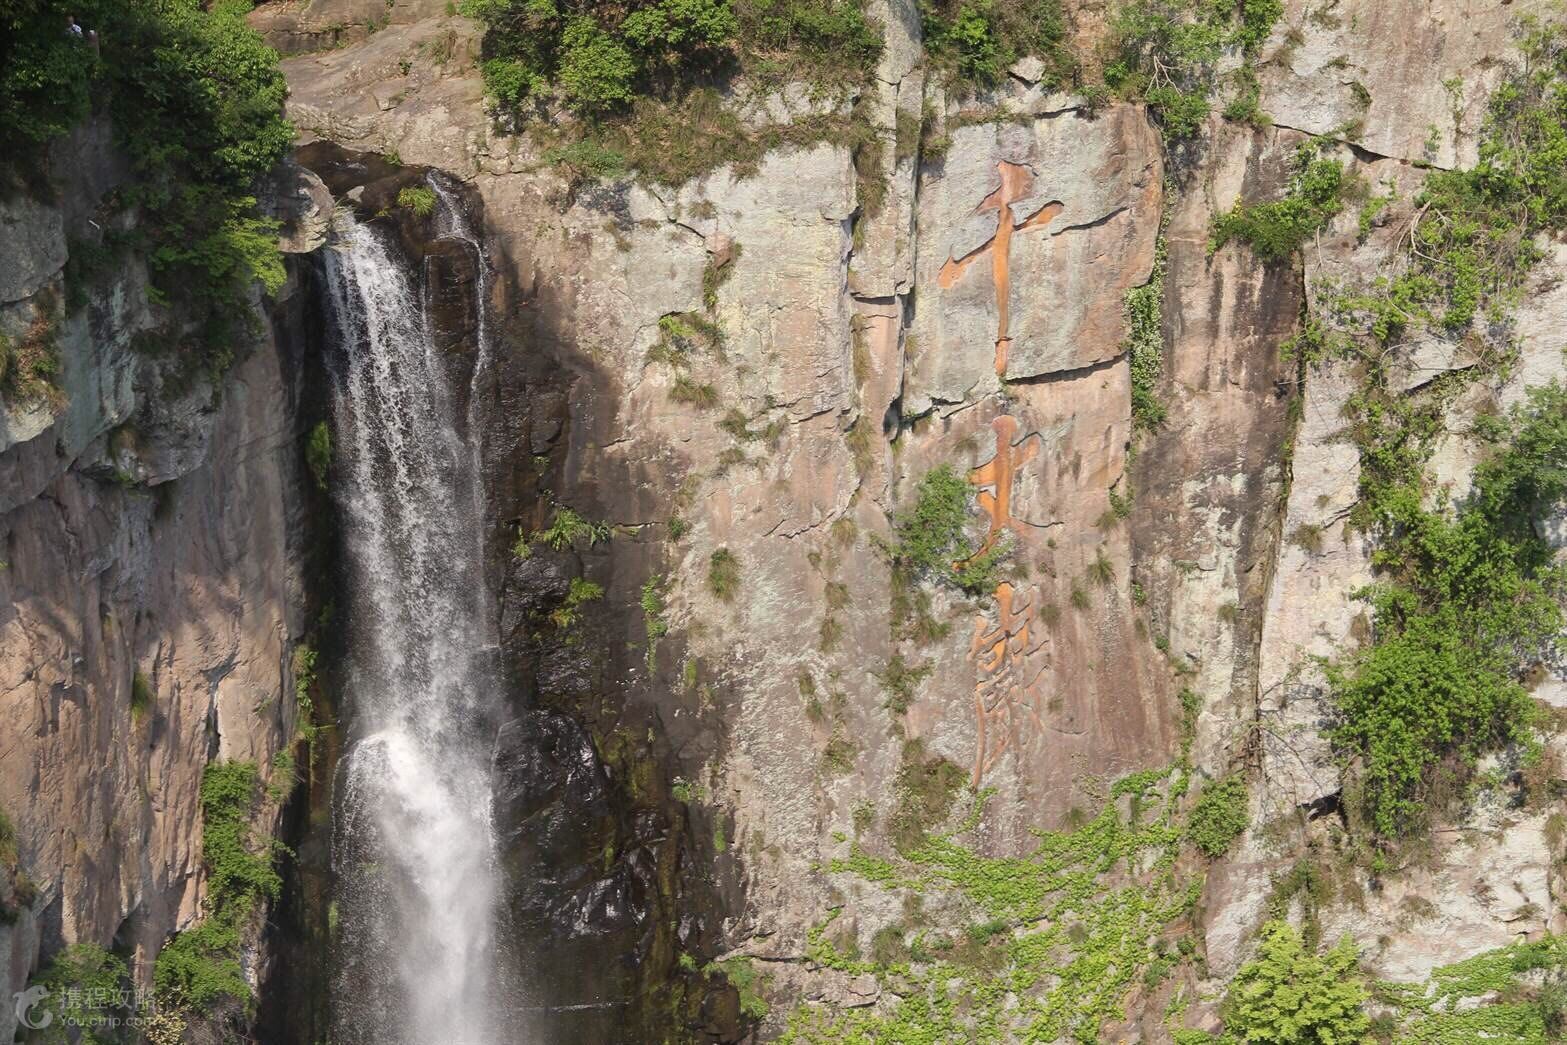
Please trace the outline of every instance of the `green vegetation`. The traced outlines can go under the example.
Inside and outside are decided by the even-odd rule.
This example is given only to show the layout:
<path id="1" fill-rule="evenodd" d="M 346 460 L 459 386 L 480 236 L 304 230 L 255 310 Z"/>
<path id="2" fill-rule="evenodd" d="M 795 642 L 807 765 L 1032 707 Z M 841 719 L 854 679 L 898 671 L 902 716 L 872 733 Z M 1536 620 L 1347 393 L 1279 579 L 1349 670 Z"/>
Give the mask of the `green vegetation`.
<path id="1" fill-rule="evenodd" d="M 249 1004 L 252 997 L 240 963 L 241 932 L 252 920 L 259 904 L 277 899 L 282 881 L 272 864 L 283 847 L 275 840 L 257 835 L 249 824 L 258 798 L 258 774 L 255 764 L 243 762 L 213 762 L 205 768 L 201 788 L 203 823 L 202 860 L 208 883 L 204 918 L 195 926 L 180 933 L 159 952 L 154 969 L 154 985 L 161 1005 L 206 1012 L 227 997 Z"/>
<path id="2" fill-rule="evenodd" d="M 669 626 L 664 614 L 666 608 L 662 590 L 664 578 L 658 575 L 650 577 L 641 587 L 640 602 L 644 619 L 647 648 L 646 653 L 646 661 L 650 670 L 656 665 L 656 650 L 658 641 L 668 633 Z"/>
<path id="3" fill-rule="evenodd" d="M 22 910 L 32 905 L 37 897 L 36 888 L 20 867 L 15 828 L 5 811 L 0 808 L 0 893 L 6 892 L 4 884 L 9 882 L 10 898 L 0 897 L 0 926 L 13 924 Z"/>
<path id="4" fill-rule="evenodd" d="M 705 968 L 706 973 L 722 975 L 738 992 L 742 1014 L 752 1020 L 763 1020 L 771 1010 L 759 991 L 765 987 L 765 977 L 760 975 L 749 957 L 739 957 L 711 963 Z"/>
<path id="5" fill-rule="evenodd" d="M 677 376 L 668 394 L 670 399 L 675 402 L 694 406 L 700 410 L 710 409 L 718 404 L 719 394 L 715 386 L 710 383 L 698 382 L 683 374 Z"/>
<path id="6" fill-rule="evenodd" d="M 56 319 L 52 308 L 45 307 L 20 338 L 14 339 L 0 333 L 0 396 L 11 405 L 28 405 L 42 401 L 54 405 L 60 403 L 60 394 L 54 382 L 59 370 L 58 348 L 56 338 Z"/>
<path id="7" fill-rule="evenodd" d="M 1422 335 L 1463 342 L 1481 361 L 1472 373 L 1495 372 L 1513 358 L 1507 316 L 1539 254 L 1540 236 L 1567 228 L 1567 169 L 1553 159 L 1567 143 L 1567 61 L 1560 28 L 1522 19 L 1521 62 L 1493 93 L 1474 168 L 1429 173 L 1384 273 L 1359 286 L 1324 281 L 1316 290 L 1321 308 L 1286 347 L 1306 366 L 1328 357 L 1354 360 L 1363 383 L 1345 406 L 1346 430 L 1360 452 L 1359 496 L 1347 523 L 1377 538 L 1377 582 L 1359 594 L 1372 606 L 1373 644 L 1327 667 L 1339 720 L 1332 734 L 1346 767 L 1345 809 L 1384 839 L 1418 833 L 1444 811 L 1432 798 L 1461 792 L 1482 752 L 1517 744 L 1527 762 L 1538 759 L 1531 703 L 1520 681 L 1562 621 L 1563 574 L 1531 524 L 1563 498 L 1567 396 L 1556 386 L 1533 390 L 1528 402 L 1503 418 L 1481 418 L 1471 434 L 1494 448 L 1475 474 L 1473 494 L 1455 506 L 1427 485 L 1424 466 L 1438 440 L 1449 434 L 1448 407 L 1473 374 L 1449 373 L 1406 393 L 1389 379 L 1391 350 Z M 1313 183 L 1325 189 L 1278 224 L 1288 233 L 1317 220 L 1339 175 L 1319 167 Z M 1293 234 L 1268 234 L 1258 239 L 1282 249 Z"/>
<path id="8" fill-rule="evenodd" d="M 970 546 L 967 531 L 970 515 L 971 486 L 945 463 L 929 471 L 918 484 L 916 503 L 894 521 L 894 543 L 886 548 L 897 571 L 914 580 L 927 579 L 948 583 L 969 595 L 989 595 L 1000 581 L 1002 565 L 1010 549 L 1004 539 L 995 541 L 988 550 Z"/>
<path id="9" fill-rule="evenodd" d="M 1305 949 L 1298 933 L 1286 923 L 1276 921 L 1265 924 L 1256 958 L 1242 967 L 1230 985 L 1222 1010 L 1225 1027 L 1224 1042 L 1271 1042 L 1286 1045 L 1333 1045 L 1367 1041 L 1371 1022 L 1363 1007 L 1368 995 L 1358 969 L 1358 951 L 1347 936 L 1320 957 Z"/>
<path id="10" fill-rule="evenodd" d="M 130 704 L 133 721 L 139 721 L 151 708 L 155 699 L 155 692 L 148 678 L 143 672 L 139 670 L 133 673 L 130 691 Z"/>
<path id="11" fill-rule="evenodd" d="M 690 365 L 697 350 L 722 360 L 723 356 L 723 331 L 712 319 L 699 313 L 666 313 L 658 322 L 659 339 L 648 351 L 648 361 L 667 363 L 677 368 L 683 368 Z"/>
<path id="12" fill-rule="evenodd" d="M 912 665 L 907 663 L 901 654 L 895 653 L 889 660 L 884 670 L 876 675 L 887 697 L 884 706 L 895 715 L 905 714 L 913 702 L 917 688 L 933 672 L 933 666 L 928 663 Z"/>
<path id="13" fill-rule="evenodd" d="M 1156 242 L 1153 270 L 1146 283 L 1127 292 L 1124 302 L 1127 324 L 1127 333 L 1122 347 L 1128 358 L 1130 373 L 1131 407 L 1134 430 L 1146 432 L 1156 430 L 1165 420 L 1168 409 L 1159 397 L 1158 388 L 1163 372 L 1163 348 L 1162 309 L 1168 246 L 1162 231 Z M 1116 510 L 1117 516 L 1124 517 L 1126 513 Z"/>
<path id="14" fill-rule="evenodd" d="M 1009 67 L 1025 56 L 1036 56 L 1044 61 L 1046 88 L 1068 82 L 1075 70 L 1075 62 L 1065 45 L 1065 29 L 1059 0 L 919 0 L 925 49 L 934 67 L 959 85 L 992 86 L 1003 80 Z"/>
<path id="15" fill-rule="evenodd" d="M 586 604 L 602 599 L 605 591 L 601 585 L 581 577 L 572 577 L 566 597 L 549 615 L 551 622 L 562 631 L 570 631 L 580 622 L 583 608 Z"/>
<path id="16" fill-rule="evenodd" d="M 1342 720 L 1332 735 L 1357 768 L 1359 804 L 1375 829 L 1384 834 L 1406 833 L 1423 825 L 1431 811 L 1424 800 L 1431 768 L 1452 754 L 1467 768 L 1485 751 L 1507 743 L 1531 744 L 1532 703 L 1518 678 L 1564 627 L 1560 600 L 1567 587 L 1567 575 L 1532 524 L 1567 496 L 1567 393 L 1555 384 L 1535 391 L 1506 421 L 1497 419 L 1482 427 L 1485 436 L 1505 448 L 1477 468 L 1473 495 L 1454 513 L 1423 507 L 1418 484 L 1377 489 L 1377 526 L 1386 536 L 1372 558 L 1383 579 L 1361 594 L 1372 606 L 1376 643 L 1328 670 Z"/>
<path id="17" fill-rule="evenodd" d="M 317 680 L 316 666 L 319 656 L 317 649 L 307 642 L 302 642 L 294 648 L 291 660 L 291 670 L 294 680 L 298 729 L 301 736 L 312 746 L 321 728 L 315 721 L 315 707 L 311 692 Z"/>
<path id="18" fill-rule="evenodd" d="M 129 969 L 122 958 L 92 943 L 75 943 L 58 952 L 31 982 L 46 988 L 48 993 L 41 1001 L 45 1011 L 53 1014 L 50 1025 L 37 1034 L 28 1036 L 28 1041 L 82 1045 L 106 1045 L 123 1040 L 108 1021 L 121 1011 L 117 1001 L 129 983 Z M 41 1014 L 34 1012 L 35 1026 Z"/>
<path id="19" fill-rule="evenodd" d="M 1234 774 L 1204 786 L 1190 815 L 1188 826 L 1188 835 L 1193 844 L 1210 857 L 1218 857 L 1227 852 L 1235 840 L 1248 826 L 1248 791 L 1242 775 Z"/>
<path id="20" fill-rule="evenodd" d="M 140 210 L 138 247 L 150 260 L 155 298 L 181 307 L 162 337 L 143 340 L 175 346 L 191 371 L 221 372 L 255 325 L 247 295 L 253 282 L 274 293 L 282 283 L 283 269 L 275 238 L 276 225 L 255 215 L 252 184 L 279 161 L 292 143 L 293 129 L 281 116 L 286 89 L 275 55 L 244 22 L 248 1 L 129 3 L 100 0 L 66 4 L 63 0 L 32 0 L 5 7 L 0 23 L 0 144 L 17 157 L 42 157 L 42 147 L 86 118 L 93 103 L 110 111 L 135 175 L 118 200 Z M 100 35 L 101 53 L 64 32 L 67 13 Z"/>
<path id="21" fill-rule="evenodd" d="M 305 458 L 307 466 L 318 489 L 325 492 L 332 459 L 332 442 L 330 430 L 326 422 L 322 421 L 312 427 L 306 441 Z"/>
<path id="22" fill-rule="evenodd" d="M 933 889 L 959 896 L 978 922 L 961 927 L 915 918 L 912 940 L 904 942 L 905 931 L 883 934 L 869 959 L 830 939 L 833 915 L 808 933 L 807 959 L 844 972 L 873 975 L 883 984 L 889 1004 L 871 1009 L 842 1009 L 805 1005 L 790 1014 L 785 1043 L 1095 1041 L 1106 1024 L 1123 1016 L 1123 1001 L 1134 986 L 1152 977 L 1154 983 L 1184 958 L 1166 935 L 1196 901 L 1200 882 L 1182 882 L 1175 869 L 1183 831 L 1176 814 L 1185 779 L 1181 773 L 1139 773 L 1113 786 L 1101 813 L 1073 828 L 1039 833 L 1038 848 L 1023 857 L 984 857 L 957 840 L 979 826 L 985 794 L 977 796 L 972 813 L 950 833 L 931 833 L 929 828 L 947 817 L 966 775 L 948 762 L 919 785 L 900 774 L 900 795 L 923 794 L 933 799 L 909 817 L 915 829 L 904 829 L 895 857 L 875 856 L 851 840 L 848 855 L 828 863 L 832 874 L 849 874 L 904 895 L 905 909 L 917 910 L 922 894 Z M 926 766 L 934 761 L 906 751 L 905 766 Z"/>
<path id="23" fill-rule="evenodd" d="M 1427 983 L 1420 985 L 1380 983 L 1373 985 L 1372 994 L 1377 1003 L 1393 1007 L 1393 1014 L 1378 1021 L 1390 1023 L 1402 1031 L 1399 1041 L 1442 1044 L 1485 1041 L 1537 1045 L 1561 1042 L 1567 1029 L 1567 996 L 1562 989 L 1567 980 L 1567 937 L 1551 936 L 1540 940 L 1516 943 L 1434 970 Z"/>
<path id="24" fill-rule="evenodd" d="M 595 0 L 464 0 L 462 11 L 486 24 L 482 69 L 489 94 L 504 112 L 521 115 L 526 105 L 556 96 L 579 114 L 601 117 L 626 110 L 634 99 L 677 95 L 697 82 L 726 77 L 742 67 L 754 75 L 778 79 L 792 77 L 841 82 L 873 65 L 881 45 L 859 4 L 848 0 L 664 0 L 618 5 Z"/>
<path id="25" fill-rule="evenodd" d="M 1343 209 L 1346 196 L 1358 191 L 1358 187 L 1347 178 L 1341 162 L 1320 156 L 1320 144 L 1314 141 L 1299 146 L 1294 159 L 1294 172 L 1286 195 L 1279 200 L 1252 205 L 1238 204 L 1231 210 L 1216 216 L 1210 242 L 1210 250 L 1218 250 L 1233 238 L 1245 242 L 1262 258 L 1274 261 L 1287 259 Z"/>
<path id="26" fill-rule="evenodd" d="M 563 506 L 556 509 L 548 526 L 525 536 L 520 530 L 512 551 L 517 558 L 527 558 L 532 552 L 532 544 L 543 544 L 558 553 L 585 543 L 591 548 L 610 539 L 612 530 L 608 524 L 591 521 L 571 508 Z"/>
<path id="27" fill-rule="evenodd" d="M 793 80 L 807 82 L 819 91 L 840 94 L 868 79 L 881 48 L 881 39 L 859 0 L 637 0 L 623 5 L 594 0 L 464 0 L 461 10 L 485 24 L 481 66 L 489 98 L 500 121 L 552 139 L 546 158 L 568 167 L 573 183 L 583 177 L 614 177 L 629 168 L 672 184 L 723 163 L 752 164 L 769 148 L 842 137 L 851 120 L 836 115 L 759 128 L 747 127 L 723 100 L 723 89 L 737 73 L 765 89 Z M 545 117 L 551 106 L 562 102 L 582 119 L 568 127 Z"/>
<path id="28" fill-rule="evenodd" d="M 726 602 L 732 601 L 739 589 L 741 577 L 739 559 L 725 546 L 716 550 L 710 556 L 707 577 L 707 587 L 715 596 Z"/>
<path id="29" fill-rule="evenodd" d="M 422 218 L 431 215 L 435 210 L 437 199 L 435 192 L 427 186 L 406 186 L 398 192 L 397 201 L 399 206 L 412 211 L 415 215 Z"/>
<path id="30" fill-rule="evenodd" d="M 902 854 L 917 851 L 929 840 L 929 832 L 946 820 L 959 793 L 967 781 L 967 774 L 946 758 L 926 754 L 922 740 L 912 739 L 904 742 L 900 756 L 900 766 L 895 782 L 896 805 L 889 819 L 889 830 L 894 847 Z"/>
<path id="31" fill-rule="evenodd" d="M 1280 0 L 1132 0 L 1119 8 L 1111 19 L 1111 42 L 1104 72 L 1105 84 L 1121 97 L 1144 100 L 1155 114 L 1169 140 L 1177 142 L 1194 137 L 1211 111 L 1209 97 L 1216 85 L 1216 67 L 1227 53 L 1242 55 L 1241 80 L 1251 74 L 1251 61 L 1284 9 Z"/>
<path id="32" fill-rule="evenodd" d="M 283 803 L 290 797 L 299 781 L 297 766 L 292 752 L 287 747 L 276 752 L 271 763 L 272 773 L 267 788 L 268 799 L 278 803 Z"/>

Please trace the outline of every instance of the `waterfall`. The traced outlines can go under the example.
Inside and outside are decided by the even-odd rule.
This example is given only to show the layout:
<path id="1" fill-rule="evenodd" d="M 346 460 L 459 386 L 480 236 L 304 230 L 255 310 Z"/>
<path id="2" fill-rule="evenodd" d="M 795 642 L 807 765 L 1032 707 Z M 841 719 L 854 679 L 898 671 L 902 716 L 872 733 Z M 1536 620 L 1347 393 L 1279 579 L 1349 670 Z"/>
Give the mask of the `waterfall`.
<path id="1" fill-rule="evenodd" d="M 475 426 L 466 444 L 453 421 L 455 397 L 431 336 L 424 300 L 395 250 L 377 229 L 357 223 L 344 207 L 325 263 L 336 341 L 331 378 L 341 476 L 333 487 L 344 523 L 350 583 L 348 693 L 355 725 L 338 770 L 333 846 L 338 959 L 334 995 L 334 1043 L 487 1045 L 511 1036 L 494 1014 L 500 983 L 496 970 L 497 872 L 491 817 L 489 757 L 498 684 L 483 564 L 483 530 Z M 476 244 L 461 215 L 441 188 L 443 233 Z"/>

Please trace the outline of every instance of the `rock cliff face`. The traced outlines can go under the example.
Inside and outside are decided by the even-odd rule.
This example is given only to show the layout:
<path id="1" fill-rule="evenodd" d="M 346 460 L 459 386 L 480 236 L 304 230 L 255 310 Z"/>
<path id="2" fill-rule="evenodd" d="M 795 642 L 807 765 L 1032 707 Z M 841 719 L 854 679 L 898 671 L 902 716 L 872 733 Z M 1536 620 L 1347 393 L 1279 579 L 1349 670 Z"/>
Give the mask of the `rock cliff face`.
<path id="1" fill-rule="evenodd" d="M 984 96 L 948 96 L 926 69 L 913 0 L 871 3 L 887 45 L 855 112 L 882 134 L 879 185 L 870 192 L 854 145 L 823 139 L 675 184 L 567 178 L 536 143 L 492 124 L 478 73 L 479 29 L 441 3 L 287 0 L 259 5 L 251 20 L 286 58 L 302 164 L 322 174 L 290 212 L 300 252 L 316 246 L 328 194 L 377 216 L 429 168 L 453 180 L 487 257 L 423 240 L 406 214 L 390 216 L 440 304 L 438 341 L 454 367 L 472 365 L 483 306 L 494 357 L 466 411 L 483 446 L 492 574 L 510 701 L 494 750 L 508 920 L 526 969 L 519 1006 L 542 1041 L 772 1038 L 830 1012 L 881 1018 L 924 987 L 871 974 L 943 933 L 957 950 L 974 923 L 1049 921 L 973 868 L 1039 852 L 1040 834 L 1183 799 L 1166 772 L 1180 759 L 1201 779 L 1245 778 L 1249 828 L 1220 859 L 1134 847 L 1105 866 L 1141 930 L 1084 907 L 1057 918 L 1096 942 L 1102 930 L 1201 952 L 1173 981 L 1128 972 L 1113 1037 L 1169 1041 L 1172 1016 L 1209 1028 L 1225 983 L 1254 952 L 1261 923 L 1282 912 L 1329 940 L 1349 934 L 1372 975 L 1418 985 L 1436 968 L 1512 942 L 1567 931 L 1561 798 L 1520 803 L 1491 786 L 1430 850 L 1393 869 L 1330 861 L 1345 803 L 1324 663 L 1369 641 L 1373 537 L 1353 525 L 1361 462 L 1345 420 L 1364 368 L 1282 351 L 1334 282 L 1371 282 L 1418 219 L 1416 196 L 1427 171 L 1472 165 L 1487 99 L 1515 58 L 1515 20 L 1545 3 L 1290 1 L 1255 60 L 1266 126 L 1209 115 L 1191 145 L 1169 147 L 1145 106 L 1048 93 L 1027 61 Z M 56 203 L 0 202 L 0 328 L 17 337 L 58 312 L 64 396 L 0 415 L 0 744 L 0 802 L 19 826 L 21 864 L 38 893 L 0 937 L 0 966 L 19 989 L 42 946 L 116 940 L 144 957 L 198 909 L 199 773 L 214 754 L 267 764 L 295 733 L 291 645 L 305 633 L 298 409 L 308 266 L 297 265 L 264 335 L 219 387 L 184 393 L 130 342 L 146 324 L 142 271 L 127 265 L 61 312 L 61 266 L 115 172 L 70 157 L 110 153 L 89 127 L 61 147 L 82 181 Z M 1559 335 L 1567 252 L 1553 243 L 1514 310 L 1512 366 L 1484 370 L 1468 348 L 1428 338 L 1392 348 L 1396 395 L 1474 371 L 1443 407 L 1433 486 L 1462 498 L 1485 451 L 1474 420 L 1523 402 L 1526 389 L 1567 378 Z M 1285 191 L 1298 145 L 1314 139 L 1389 202 L 1365 219 L 1348 207 L 1288 261 L 1209 238 L 1220 213 Z M 1006 569 L 979 593 L 911 580 L 888 552 L 925 476 L 945 464 L 976 494 L 975 543 L 1008 552 Z M 278 976 L 268 1025 L 282 1041 L 321 1027 L 298 977 Z M 611 528 L 608 539 L 516 553 L 564 507 Z M 1136 367 L 1126 302 L 1141 287 L 1158 302 L 1159 367 Z M 810 98 L 729 98 L 753 126 L 816 113 Z M 293 898 L 292 932 L 327 909 L 323 872 Z M 1567 706 L 1561 664 L 1540 665 L 1533 696 Z M 579 616 L 558 616 L 577 576 L 604 588 Z M 1133 382 L 1150 381 L 1164 420 L 1140 424 Z M 324 864 L 320 817 L 299 825 L 302 857 Z M 1080 36 L 1092 39 L 1104 11 L 1073 5 Z M 937 829 L 962 850 L 917 849 Z"/>
<path id="2" fill-rule="evenodd" d="M 0 291 L 0 328 L 15 338 L 43 328 L 59 353 L 58 393 L 30 406 L 6 406 L 0 449 L 0 520 L 4 565 L 0 570 L 0 804 L 14 824 L 25 895 L 12 894 L 0 933 L 0 992 L 21 991 L 38 963 L 70 943 L 110 944 L 135 959 L 141 986 L 151 983 L 151 960 L 170 934 L 197 919 L 203 890 L 200 788 L 204 766 L 213 759 L 254 761 L 270 779 L 274 755 L 291 747 L 297 724 L 289 657 L 303 626 L 301 475 L 296 417 L 301 367 L 289 340 L 299 301 L 287 287 L 235 367 L 220 382 L 192 379 L 136 341 L 155 325 L 144 262 L 133 255 L 100 276 L 64 278 L 66 253 L 102 236 L 100 203 L 121 177 L 107 128 L 93 123 L 57 145 L 51 167 L 66 178 L 55 201 L 18 196 L 0 204 L 6 284 Z M 309 212 L 309 185 L 296 171 L 282 180 L 296 219 Z M 10 1040 L 16 1013 L 0 1006 L 0 1038 Z M 295 222 L 296 247 L 314 247 L 305 223 Z M 263 831 L 277 819 L 275 801 L 257 814 Z"/>
<path id="3" fill-rule="evenodd" d="M 885 134 L 886 194 L 873 211 L 847 148 L 830 143 L 773 151 L 743 177 L 727 166 L 673 188 L 624 180 L 571 187 L 527 143 L 490 127 L 473 67 L 475 27 L 451 15 L 401 19 L 353 46 L 288 59 L 292 114 L 308 136 L 436 167 L 466 181 L 483 201 L 503 354 L 560 367 L 547 391 L 525 403 L 499 386 L 480 413 L 492 442 L 491 500 L 497 527 L 540 527 L 553 502 L 616 526 L 614 539 L 564 563 L 503 565 L 516 629 L 534 628 L 555 569 L 578 570 L 607 587 L 606 612 L 586 627 L 601 663 L 578 673 L 567 655 L 536 654 L 529 698 L 585 725 L 598 752 L 645 748 L 675 789 L 697 834 L 719 884 L 722 950 L 754 959 L 775 1001 L 769 1032 L 797 1000 L 883 1008 L 875 981 L 822 957 L 821 928 L 865 951 L 904 915 L 895 896 L 833 869 L 835 858 L 890 851 L 914 768 L 988 795 L 970 844 L 990 858 L 1031 852 L 1031 834 L 1098 810 L 1114 778 L 1168 765 L 1185 743 L 1201 774 L 1248 773 L 1253 831 L 1210 870 L 1191 924 L 1218 984 L 1249 954 L 1277 880 L 1321 843 L 1342 786 L 1326 735 L 1320 658 L 1364 642 L 1369 622 L 1353 593 L 1371 578 L 1369 537 L 1345 528 L 1359 469 L 1341 414 L 1357 379 L 1347 363 L 1304 365 L 1280 354 L 1322 276 L 1370 276 L 1407 220 L 1423 169 L 1471 163 L 1485 101 L 1511 57 L 1516 4 L 1288 4 L 1257 61 L 1269 128 L 1212 118 L 1173 161 L 1141 106 L 1089 106 L 1038 90 L 1025 63 L 988 98 L 947 98 L 925 75 L 912 3 L 873 4 L 888 44 L 863 105 Z M 1480 806 L 1455 849 L 1382 882 L 1350 881 L 1315 914 L 1329 934 L 1350 933 L 1377 975 L 1417 981 L 1435 966 L 1562 926 L 1559 838 L 1542 833 L 1550 813 Z M 1316 134 L 1335 139 L 1352 172 L 1398 197 L 1367 237 L 1347 211 L 1307 246 L 1304 263 L 1264 262 L 1242 246 L 1209 249 L 1213 218 L 1236 202 L 1279 195 L 1297 145 Z M 881 550 L 923 474 L 946 462 L 978 491 L 986 542 L 1006 541 L 1017 567 L 983 600 L 902 588 Z M 1464 434 L 1481 402 L 1506 406 L 1563 371 L 1559 342 L 1542 333 L 1559 308 L 1554 257 L 1518 315 L 1519 365 L 1454 402 L 1437 467 L 1462 492 L 1479 450 Z M 1125 296 L 1161 279 L 1163 425 L 1134 431 Z M 1415 347 L 1400 374 L 1408 389 L 1467 363 Z M 895 150 L 892 137 L 925 107 L 945 149 Z M 707 580 L 714 553 L 738 559 L 738 587 L 718 594 Z M 913 691 L 889 701 L 893 658 L 916 673 Z M 290 5 L 256 16 L 276 36 Z M 546 726 L 557 750 L 570 729 Z"/>

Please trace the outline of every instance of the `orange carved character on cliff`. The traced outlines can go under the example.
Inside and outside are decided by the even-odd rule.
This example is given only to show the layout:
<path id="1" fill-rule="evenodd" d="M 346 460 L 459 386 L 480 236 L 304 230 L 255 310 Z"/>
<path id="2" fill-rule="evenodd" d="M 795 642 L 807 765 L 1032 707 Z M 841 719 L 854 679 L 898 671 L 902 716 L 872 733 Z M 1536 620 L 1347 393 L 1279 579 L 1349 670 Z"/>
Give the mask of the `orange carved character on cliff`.
<path id="1" fill-rule="evenodd" d="M 1001 179 L 1001 185 L 978 205 L 975 212 L 998 211 L 998 223 L 996 233 L 983 244 L 960 259 L 949 259 L 939 272 L 937 282 L 941 289 L 950 289 L 966 269 L 983 254 L 990 253 L 999 324 L 995 342 L 995 370 L 998 376 L 1005 376 L 1011 340 L 1009 331 L 1010 287 L 1010 247 L 1013 234 L 1043 227 L 1062 211 L 1060 202 L 1047 203 L 1019 224 L 1014 216 L 1013 205 L 1032 196 L 1032 172 L 1025 166 L 1002 161 L 997 164 Z"/>
<path id="2" fill-rule="evenodd" d="M 1043 728 L 1039 705 L 1040 681 L 1045 669 L 1039 655 L 1043 640 L 1035 626 L 1036 610 L 1032 591 L 1003 580 L 994 591 L 997 608 L 995 625 L 983 614 L 976 619 L 969 657 L 975 662 L 978 676 L 974 696 L 977 738 L 971 785 L 978 787 L 985 773 L 1020 739 Z M 1004 414 L 991 422 L 996 441 L 995 457 L 970 471 L 969 482 L 981 489 L 976 499 L 990 519 L 989 534 L 977 556 L 990 551 L 1004 532 L 1010 531 L 1021 539 L 1027 534 L 1027 524 L 1012 516 L 1012 492 L 1019 469 L 1037 455 L 1041 446 L 1037 435 L 1016 444 L 1017 418 Z"/>

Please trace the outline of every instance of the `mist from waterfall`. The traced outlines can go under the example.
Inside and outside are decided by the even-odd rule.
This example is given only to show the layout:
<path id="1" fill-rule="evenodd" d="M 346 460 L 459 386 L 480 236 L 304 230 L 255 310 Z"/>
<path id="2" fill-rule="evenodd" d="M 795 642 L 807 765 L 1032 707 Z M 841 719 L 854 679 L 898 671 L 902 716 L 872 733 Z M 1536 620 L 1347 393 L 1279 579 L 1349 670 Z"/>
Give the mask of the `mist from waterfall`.
<path id="1" fill-rule="evenodd" d="M 454 424 L 457 399 L 433 339 L 423 296 L 385 232 L 357 222 L 342 208 L 326 262 L 334 338 L 332 375 L 340 479 L 333 484 L 345 530 L 350 583 L 348 693 L 355 728 L 339 766 L 333 838 L 337 969 L 333 990 L 335 1044 L 478 1045 L 513 1039 L 496 1014 L 502 985 L 496 969 L 497 875 L 489 762 L 498 685 L 494 662 L 493 616 L 487 603 L 478 448 Z M 440 234 L 478 246 L 446 190 L 435 184 L 441 195 Z M 480 326 L 480 366 L 486 339 Z"/>

